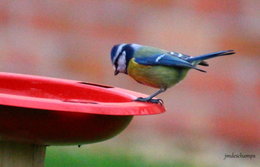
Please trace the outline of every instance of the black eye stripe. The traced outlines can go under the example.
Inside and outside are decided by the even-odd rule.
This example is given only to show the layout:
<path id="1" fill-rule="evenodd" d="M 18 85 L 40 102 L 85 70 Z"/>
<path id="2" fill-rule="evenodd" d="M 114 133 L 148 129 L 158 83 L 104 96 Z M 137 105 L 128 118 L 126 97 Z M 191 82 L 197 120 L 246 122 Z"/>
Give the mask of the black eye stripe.
<path id="1" fill-rule="evenodd" d="M 126 52 L 126 65 L 128 69 L 128 64 L 131 59 L 132 58 L 134 53 L 134 48 L 130 45 L 132 44 L 128 44 L 124 46 L 122 50 Z"/>

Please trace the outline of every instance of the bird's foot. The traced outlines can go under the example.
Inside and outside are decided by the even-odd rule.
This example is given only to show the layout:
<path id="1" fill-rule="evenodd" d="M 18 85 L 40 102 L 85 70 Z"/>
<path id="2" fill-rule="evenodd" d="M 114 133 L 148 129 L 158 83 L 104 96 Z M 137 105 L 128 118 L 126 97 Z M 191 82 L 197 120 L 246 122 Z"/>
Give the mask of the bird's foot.
<path id="1" fill-rule="evenodd" d="M 161 99 L 152 99 L 148 98 L 139 97 L 133 101 L 147 102 L 158 104 L 163 105 L 163 100 Z"/>

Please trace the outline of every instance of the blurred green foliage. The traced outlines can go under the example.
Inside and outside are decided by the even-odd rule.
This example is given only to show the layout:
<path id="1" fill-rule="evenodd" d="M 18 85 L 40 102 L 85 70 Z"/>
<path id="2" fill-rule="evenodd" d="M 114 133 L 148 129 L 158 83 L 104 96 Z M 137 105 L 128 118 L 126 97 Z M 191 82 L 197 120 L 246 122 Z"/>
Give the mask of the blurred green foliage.
<path id="1" fill-rule="evenodd" d="M 196 167 L 188 162 L 179 161 L 175 161 L 167 162 L 159 160 L 152 160 L 155 158 L 148 159 L 141 155 L 131 153 L 123 152 L 122 150 L 116 153 L 107 149 L 103 150 L 100 149 L 96 150 L 89 149 L 85 147 L 81 148 L 73 147 L 72 148 L 68 147 L 49 147 L 47 150 L 46 160 L 45 163 L 45 167 L 112 167 L 110 166 L 117 167 L 161 167 L 188 167 L 186 166 L 192 167 Z"/>

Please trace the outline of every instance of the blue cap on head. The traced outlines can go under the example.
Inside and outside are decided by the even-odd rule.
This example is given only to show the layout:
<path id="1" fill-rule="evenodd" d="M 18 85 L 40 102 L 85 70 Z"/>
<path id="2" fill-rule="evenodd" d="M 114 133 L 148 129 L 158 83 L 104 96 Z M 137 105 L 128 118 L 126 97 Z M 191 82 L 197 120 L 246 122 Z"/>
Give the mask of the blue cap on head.
<path id="1" fill-rule="evenodd" d="M 111 50 L 111 61 L 113 62 L 114 57 L 115 58 L 117 50 L 120 44 L 117 44 L 116 46 L 115 44 Z"/>

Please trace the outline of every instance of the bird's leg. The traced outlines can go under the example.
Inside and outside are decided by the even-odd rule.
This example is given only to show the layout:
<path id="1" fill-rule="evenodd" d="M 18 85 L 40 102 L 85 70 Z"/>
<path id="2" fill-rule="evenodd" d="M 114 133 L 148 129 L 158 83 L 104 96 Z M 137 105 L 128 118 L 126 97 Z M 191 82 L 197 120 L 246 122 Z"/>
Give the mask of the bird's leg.
<path id="1" fill-rule="evenodd" d="M 160 89 L 151 95 L 146 98 L 149 100 L 150 100 L 154 97 L 167 90 L 164 88 L 162 88 Z"/>
<path id="2" fill-rule="evenodd" d="M 160 89 L 156 92 L 149 96 L 145 98 L 141 97 L 139 97 L 136 99 L 135 100 L 135 101 L 148 102 L 154 103 L 158 103 L 162 104 L 164 102 L 160 99 L 154 99 L 152 98 L 165 91 L 166 91 L 166 88 L 162 88 Z"/>

